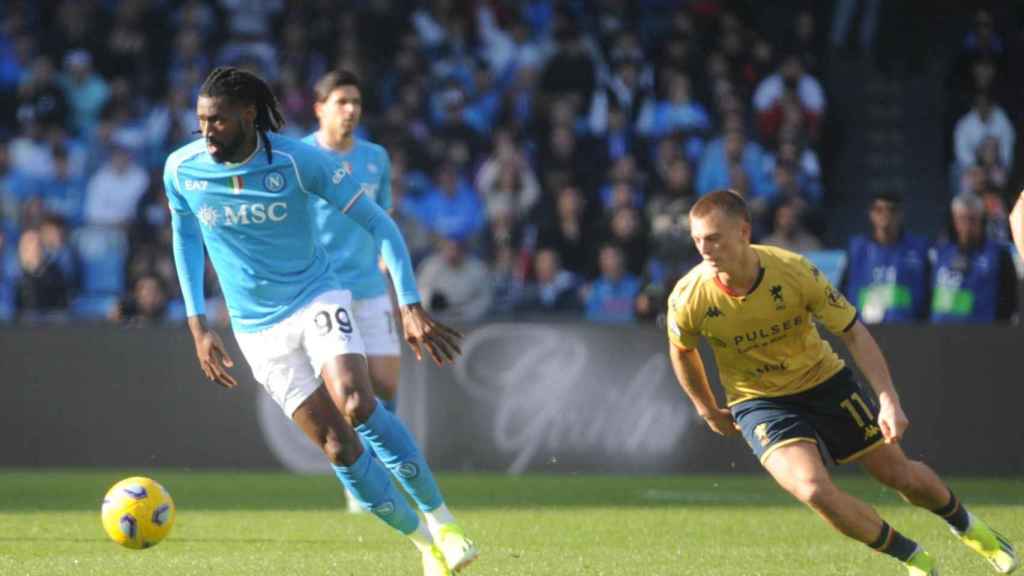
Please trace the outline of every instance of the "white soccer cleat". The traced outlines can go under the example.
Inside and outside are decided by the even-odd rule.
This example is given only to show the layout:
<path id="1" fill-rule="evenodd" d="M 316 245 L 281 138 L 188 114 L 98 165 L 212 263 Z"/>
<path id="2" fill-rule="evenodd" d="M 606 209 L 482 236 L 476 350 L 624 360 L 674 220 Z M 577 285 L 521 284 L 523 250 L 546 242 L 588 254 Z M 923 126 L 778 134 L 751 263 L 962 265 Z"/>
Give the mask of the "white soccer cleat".
<path id="1" fill-rule="evenodd" d="M 434 535 L 436 545 L 440 549 L 449 568 L 454 572 L 459 572 L 478 558 L 479 550 L 473 541 L 465 536 L 464 532 L 457 524 L 449 523 L 439 527 Z"/>
<path id="2" fill-rule="evenodd" d="M 435 545 L 422 551 L 422 558 L 423 576 L 451 576 L 451 572 L 446 563 L 444 556 L 438 547 Z"/>

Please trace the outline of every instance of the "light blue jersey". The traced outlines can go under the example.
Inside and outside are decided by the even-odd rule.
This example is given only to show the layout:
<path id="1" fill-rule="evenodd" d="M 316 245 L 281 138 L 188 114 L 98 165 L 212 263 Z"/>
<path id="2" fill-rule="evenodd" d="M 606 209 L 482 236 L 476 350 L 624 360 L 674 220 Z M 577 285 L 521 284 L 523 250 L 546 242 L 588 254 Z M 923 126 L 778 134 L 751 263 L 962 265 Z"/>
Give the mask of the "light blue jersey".
<path id="1" fill-rule="evenodd" d="M 204 314 L 203 281 L 204 243 L 217 273 L 234 329 L 243 332 L 259 331 L 285 319 L 322 292 L 343 287 L 331 272 L 327 256 L 317 238 L 318 231 L 309 208 L 311 195 L 325 199 L 369 232 L 393 277 L 400 305 L 419 301 L 409 255 L 397 226 L 379 206 L 370 199 L 337 159 L 295 139 L 269 133 L 272 158 L 269 162 L 263 140 L 251 157 L 239 164 L 218 164 L 209 156 L 204 139 L 197 140 L 171 153 L 165 165 L 164 184 L 171 208 L 174 256 L 188 316 Z"/>
<path id="2" fill-rule="evenodd" d="M 313 197 L 310 207 L 319 231 L 320 240 L 327 252 L 331 268 L 343 287 L 351 291 L 354 299 L 367 299 L 386 294 L 388 289 L 387 279 L 378 266 L 378 256 L 373 238 L 352 220 L 344 216 L 328 201 Z M 345 152 L 337 152 L 324 147 L 317 139 L 317 132 L 304 137 L 303 142 L 319 147 L 326 152 L 335 156 L 364 193 L 386 211 L 392 208 L 390 180 L 390 160 L 384 147 L 356 137 L 351 149 Z"/>

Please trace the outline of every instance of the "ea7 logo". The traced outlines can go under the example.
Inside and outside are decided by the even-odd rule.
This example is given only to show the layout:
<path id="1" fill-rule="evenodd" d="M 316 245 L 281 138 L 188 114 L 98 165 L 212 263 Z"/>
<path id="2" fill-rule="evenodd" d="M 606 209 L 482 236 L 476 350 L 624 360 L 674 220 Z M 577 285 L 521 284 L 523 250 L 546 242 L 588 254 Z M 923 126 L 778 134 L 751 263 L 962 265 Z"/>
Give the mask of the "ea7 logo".
<path id="1" fill-rule="evenodd" d="M 208 181 L 204 180 L 195 180 L 186 178 L 184 181 L 185 189 L 187 191 L 205 191 L 208 185 Z"/>

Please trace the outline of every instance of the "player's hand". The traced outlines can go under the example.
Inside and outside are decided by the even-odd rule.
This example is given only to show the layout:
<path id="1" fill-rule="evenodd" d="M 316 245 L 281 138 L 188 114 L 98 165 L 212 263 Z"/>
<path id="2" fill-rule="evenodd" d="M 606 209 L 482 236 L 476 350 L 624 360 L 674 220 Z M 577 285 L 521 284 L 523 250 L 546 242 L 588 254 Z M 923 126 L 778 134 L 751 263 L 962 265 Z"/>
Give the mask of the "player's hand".
<path id="1" fill-rule="evenodd" d="M 194 341 L 198 360 L 203 371 L 207 378 L 216 382 L 226 388 L 234 388 L 238 386 L 237 380 L 226 370 L 235 364 L 228 354 L 219 335 L 214 330 L 206 330 L 194 335 Z"/>
<path id="2" fill-rule="evenodd" d="M 437 365 L 442 366 L 447 362 L 454 362 L 455 358 L 461 354 L 460 340 L 463 338 L 461 333 L 431 318 L 418 302 L 410 305 L 401 307 L 402 320 L 405 339 L 416 356 L 418 360 L 422 360 L 422 347 L 425 347 Z"/>
<path id="3" fill-rule="evenodd" d="M 738 433 L 740 429 L 729 410 L 724 408 L 715 408 L 710 411 L 702 415 L 702 416 L 712 431 L 723 436 L 728 436 Z"/>
<path id="4" fill-rule="evenodd" d="M 884 395 L 879 398 L 879 410 L 878 423 L 884 439 L 886 443 L 890 444 L 898 442 L 902 437 L 904 433 L 909 426 L 909 421 L 902 409 L 898 400 L 894 400 Z"/>

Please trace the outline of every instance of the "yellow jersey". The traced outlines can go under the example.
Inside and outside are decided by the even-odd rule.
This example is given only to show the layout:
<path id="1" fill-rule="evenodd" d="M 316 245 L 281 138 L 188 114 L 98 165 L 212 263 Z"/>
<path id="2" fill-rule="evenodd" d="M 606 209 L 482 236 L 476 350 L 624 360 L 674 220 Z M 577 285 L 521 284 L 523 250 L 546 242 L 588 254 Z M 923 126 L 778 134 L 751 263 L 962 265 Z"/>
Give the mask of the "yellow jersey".
<path id="1" fill-rule="evenodd" d="M 782 249 L 759 245 L 751 245 L 760 260 L 759 276 L 749 293 L 742 295 L 732 292 L 706 263 L 701 263 L 678 281 L 669 298 L 667 324 L 669 341 L 682 349 L 694 349 L 703 335 L 711 345 L 729 406 L 754 398 L 790 395 L 810 389 L 834 375 L 844 367 L 844 363 L 820 335 L 811 320 L 816 320 L 833 333 L 843 332 L 852 327 L 857 317 L 856 310 L 805 257 Z"/>

